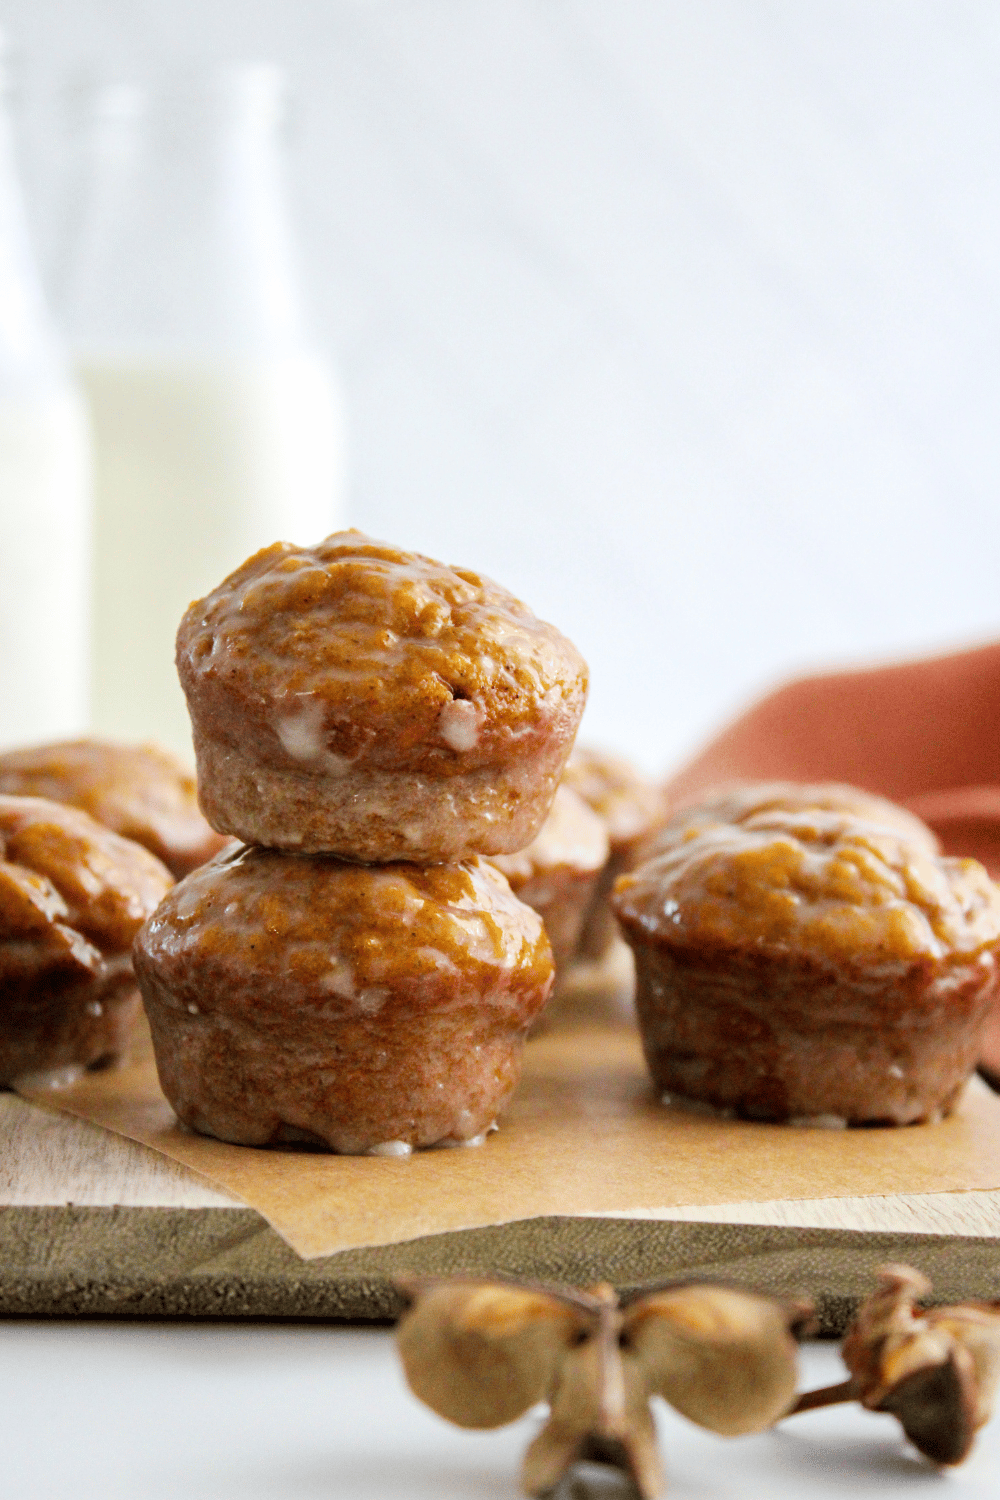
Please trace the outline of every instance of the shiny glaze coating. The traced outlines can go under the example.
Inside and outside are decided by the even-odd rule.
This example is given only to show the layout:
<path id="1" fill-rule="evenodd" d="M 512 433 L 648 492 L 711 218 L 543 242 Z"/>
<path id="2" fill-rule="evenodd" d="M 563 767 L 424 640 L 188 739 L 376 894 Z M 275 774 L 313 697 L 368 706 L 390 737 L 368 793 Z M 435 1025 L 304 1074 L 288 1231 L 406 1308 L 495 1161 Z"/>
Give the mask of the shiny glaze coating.
<path id="1" fill-rule="evenodd" d="M 139 1004 L 128 955 L 134 935 L 174 882 L 168 870 L 145 849 L 108 831 L 81 811 L 46 800 L 0 795 L 0 1083 L 9 1084 L 23 1075 L 112 1061 L 122 1053 Z"/>
<path id="2" fill-rule="evenodd" d="M 658 1088 L 760 1118 L 830 1116 L 853 1122 L 908 1123 L 948 1112 L 976 1063 L 980 1032 L 997 984 L 996 954 L 1000 946 L 1000 893 L 976 861 L 939 858 L 925 843 L 846 813 L 806 809 L 755 813 L 736 825 L 710 824 L 617 882 L 613 904 L 637 959 L 637 1004 L 649 1066 Z"/>
<path id="3" fill-rule="evenodd" d="M 155 744 L 128 745 L 90 738 L 15 749 L 0 754 L 0 794 L 40 797 L 78 807 L 107 828 L 146 847 L 179 878 L 212 857 L 227 841 L 210 827 L 198 808 L 196 781 L 176 757 Z"/>
<path id="4" fill-rule="evenodd" d="M 571 643 L 490 579 L 379 543 L 353 531 L 334 534 L 312 549 L 278 543 L 253 557 L 186 613 L 177 636 L 177 666 L 192 717 L 202 805 L 213 827 L 263 845 L 379 862 L 403 856 L 421 863 L 518 849 L 532 840 L 546 815 L 585 703 L 587 667 Z"/>
<path id="5" fill-rule="evenodd" d="M 458 866 L 360 866 L 321 856 L 292 856 L 256 847 L 225 853 L 178 885 L 136 938 L 135 965 L 150 1022 L 162 1086 L 180 1118 L 194 1129 L 232 1142 L 263 1145 L 295 1140 L 318 1142 L 338 1152 L 359 1153 L 393 1142 L 411 1147 L 474 1138 L 489 1127 L 517 1082 L 524 1036 L 547 996 L 553 976 L 550 949 L 539 917 L 513 896 L 503 876 L 478 859 Z"/>
<path id="6" fill-rule="evenodd" d="M 666 803 L 661 789 L 647 780 L 624 758 L 591 748 L 577 746 L 573 750 L 563 775 L 563 783 L 581 796 L 605 824 L 609 841 L 609 855 L 582 923 L 579 944 L 580 958 L 592 961 L 605 957 L 618 935 L 618 927 L 609 903 L 610 893 L 617 878 L 635 867 L 653 831 L 661 825 L 666 815 Z"/>
<path id="7" fill-rule="evenodd" d="M 557 975 L 568 967 L 575 951 L 585 913 L 608 856 L 608 839 L 603 821 L 568 786 L 560 785 L 541 831 L 528 847 L 514 854 L 492 856 L 490 862 L 504 874 L 515 894 L 542 916 L 551 944 Z"/>
<path id="8" fill-rule="evenodd" d="M 800 783 L 776 781 L 726 785 L 708 791 L 694 803 L 680 808 L 644 843 L 639 852 L 643 860 L 655 857 L 696 832 L 713 824 L 740 824 L 760 813 L 814 809 L 852 814 L 869 822 L 890 828 L 927 847 L 932 852 L 939 853 L 939 843 L 933 832 L 921 819 L 886 798 L 843 783 Z"/>
<path id="9" fill-rule="evenodd" d="M 950 955 L 977 955 L 1000 942 L 1000 893 L 977 861 L 940 858 L 896 831 L 845 814 L 818 809 L 780 810 L 756 813 L 738 825 L 711 824 L 617 883 L 615 897 L 617 915 L 631 928 L 672 944 L 753 946 L 756 951 L 795 952 L 834 962 L 907 963 L 928 959 L 943 961 Z"/>

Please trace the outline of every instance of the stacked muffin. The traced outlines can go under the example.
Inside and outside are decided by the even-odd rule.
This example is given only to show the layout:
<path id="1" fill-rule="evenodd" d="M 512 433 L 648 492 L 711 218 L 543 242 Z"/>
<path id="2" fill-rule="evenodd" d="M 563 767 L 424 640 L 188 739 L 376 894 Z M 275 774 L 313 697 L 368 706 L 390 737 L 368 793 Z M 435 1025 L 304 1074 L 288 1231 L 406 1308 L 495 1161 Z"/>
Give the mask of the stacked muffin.
<path id="1" fill-rule="evenodd" d="M 182 881 L 141 931 L 134 953 L 165 1092 L 182 1120 L 200 1131 L 245 1144 L 312 1141 L 341 1152 L 403 1154 L 415 1147 L 476 1141 L 487 1130 L 517 1082 L 524 1037 L 552 987 L 551 952 L 542 922 L 481 855 L 510 855 L 532 842 L 550 810 L 585 702 L 587 669 L 574 647 L 504 590 L 482 577 L 346 532 L 305 550 L 280 543 L 253 557 L 185 615 L 178 634 L 178 668 L 191 712 L 202 806 L 212 826 L 243 841 Z"/>

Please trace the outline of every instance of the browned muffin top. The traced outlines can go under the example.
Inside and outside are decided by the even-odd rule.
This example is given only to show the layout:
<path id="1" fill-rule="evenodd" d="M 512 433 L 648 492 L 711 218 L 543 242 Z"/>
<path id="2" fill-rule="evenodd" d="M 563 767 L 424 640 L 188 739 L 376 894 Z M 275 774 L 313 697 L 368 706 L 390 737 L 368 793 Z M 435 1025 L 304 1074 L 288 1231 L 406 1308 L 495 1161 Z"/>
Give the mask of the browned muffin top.
<path id="1" fill-rule="evenodd" d="M 625 759 L 596 749 L 576 746 L 563 773 L 563 782 L 581 797 L 605 822 L 612 847 L 630 842 L 662 821 L 666 803 L 660 789 L 648 781 Z"/>
<path id="2" fill-rule="evenodd" d="M 444 993 L 460 1004 L 467 993 L 484 994 L 516 985 L 545 985 L 552 972 L 550 949 L 540 918 L 513 895 L 505 879 L 478 857 L 461 864 L 423 867 L 402 863 L 363 867 L 326 856 L 289 855 L 255 846 L 224 852 L 179 885 L 143 929 L 136 947 L 183 973 L 187 953 L 197 951 L 199 975 L 245 976 L 251 987 L 309 996 L 331 1019 L 378 1013 L 401 980 L 409 995 L 424 993 L 438 1002 Z M 218 1003 L 222 1003 L 229 985 L 220 985 Z"/>
<path id="3" fill-rule="evenodd" d="M 185 692 L 216 735 L 250 736 L 261 759 L 279 764 L 289 759 L 333 776 L 353 764 L 452 773 L 483 765 L 568 723 L 575 728 L 587 689 L 587 668 L 573 645 L 501 587 L 473 572 L 449 567 L 347 530 L 307 549 L 280 542 L 252 557 L 204 599 L 190 606 L 178 630 L 178 669 Z"/>
<path id="4" fill-rule="evenodd" d="M 904 964 L 959 955 L 965 960 L 996 945 L 1000 937 L 1000 892 L 976 860 L 943 858 L 897 831 L 844 813 L 808 809 L 757 813 L 736 825 L 717 824 L 691 832 L 688 838 L 617 881 L 613 901 L 620 920 L 642 941 L 685 949 L 702 948 L 796 954 L 836 963 Z"/>
<path id="5" fill-rule="evenodd" d="M 776 781 L 721 786 L 708 791 L 695 802 L 678 809 L 643 848 L 647 858 L 664 851 L 696 832 L 713 824 L 741 824 L 755 815 L 772 811 L 794 811 L 813 808 L 856 815 L 869 822 L 894 829 L 937 853 L 939 844 L 931 829 L 913 814 L 889 800 L 870 792 L 842 783 L 801 783 Z"/>
<path id="6" fill-rule="evenodd" d="M 64 953 L 91 969 L 100 956 L 127 952 L 140 925 L 149 917 L 174 882 L 168 870 L 144 848 L 107 830 L 80 810 L 41 799 L 0 795 L 0 976 L 5 945 L 27 943 Z"/>
<path id="7" fill-rule="evenodd" d="M 601 870 L 608 856 L 608 836 L 602 819 L 570 787 L 559 785 L 550 812 L 540 832 L 528 847 L 514 854 L 490 856 L 489 862 L 502 872 L 516 892 L 527 880 L 567 868 L 582 874 Z"/>
<path id="8" fill-rule="evenodd" d="M 227 843 L 225 837 L 212 831 L 198 808 L 195 779 L 173 755 L 154 744 L 126 745 L 89 738 L 22 748 L 0 754 L 0 793 L 49 799 L 80 808 L 105 827 L 146 847 L 179 878 L 205 861 Z"/>

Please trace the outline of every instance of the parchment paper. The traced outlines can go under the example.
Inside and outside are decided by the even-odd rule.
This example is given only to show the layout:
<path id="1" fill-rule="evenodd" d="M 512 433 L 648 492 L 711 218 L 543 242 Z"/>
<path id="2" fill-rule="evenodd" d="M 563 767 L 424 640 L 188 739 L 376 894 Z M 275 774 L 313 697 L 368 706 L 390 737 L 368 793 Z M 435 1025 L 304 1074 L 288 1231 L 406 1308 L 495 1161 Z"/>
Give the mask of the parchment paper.
<path id="1" fill-rule="evenodd" d="M 974 1079 L 954 1116 L 939 1124 L 893 1129 L 820 1130 L 720 1120 L 663 1107 L 652 1092 L 634 1031 L 594 1026 L 540 1036 L 528 1044 L 522 1083 L 495 1133 L 479 1148 L 424 1151 L 403 1159 L 338 1156 L 299 1148 L 259 1149 L 227 1145 L 181 1129 L 158 1086 L 154 1064 L 148 1055 L 120 1071 L 90 1075 L 66 1090 L 24 1090 L 37 1104 L 65 1111 L 139 1141 L 201 1173 L 259 1211 L 297 1253 L 309 1259 L 361 1247 L 399 1243 L 426 1235 L 552 1215 L 617 1214 L 704 1203 L 949 1191 L 1000 1188 L 1000 1099 Z"/>

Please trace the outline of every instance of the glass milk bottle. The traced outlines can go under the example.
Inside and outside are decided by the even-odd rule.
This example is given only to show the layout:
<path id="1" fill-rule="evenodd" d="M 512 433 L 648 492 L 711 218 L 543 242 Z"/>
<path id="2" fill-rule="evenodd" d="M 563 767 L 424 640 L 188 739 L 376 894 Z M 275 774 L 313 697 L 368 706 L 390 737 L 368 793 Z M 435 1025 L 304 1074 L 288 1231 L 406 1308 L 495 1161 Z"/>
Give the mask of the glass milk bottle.
<path id="1" fill-rule="evenodd" d="M 84 406 L 70 378 L 48 316 L 30 249 L 15 167 L 9 121 L 0 97 L 0 748 L 74 735 L 86 726 L 88 705 L 89 456 Z M 0 41 L 0 79 L 6 61 Z"/>
<path id="2" fill-rule="evenodd" d="M 279 140 L 283 80 L 279 71 L 264 65 L 227 68 L 207 76 L 178 75 L 151 89 L 121 86 L 98 91 L 84 143 L 82 187 L 64 280 L 67 321 L 91 410 L 95 447 L 95 520 L 93 720 L 98 731 L 126 739 L 153 738 L 190 757 L 190 727 L 173 664 L 175 632 L 184 610 L 253 552 L 281 538 L 309 544 L 340 524 L 343 446 L 342 407 L 331 368 L 306 335 L 282 191 Z"/>

